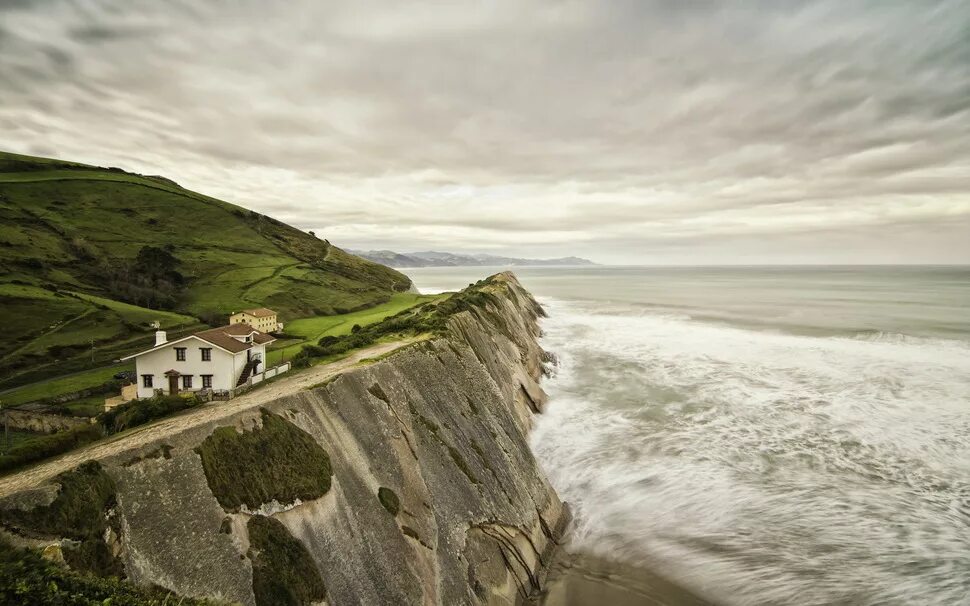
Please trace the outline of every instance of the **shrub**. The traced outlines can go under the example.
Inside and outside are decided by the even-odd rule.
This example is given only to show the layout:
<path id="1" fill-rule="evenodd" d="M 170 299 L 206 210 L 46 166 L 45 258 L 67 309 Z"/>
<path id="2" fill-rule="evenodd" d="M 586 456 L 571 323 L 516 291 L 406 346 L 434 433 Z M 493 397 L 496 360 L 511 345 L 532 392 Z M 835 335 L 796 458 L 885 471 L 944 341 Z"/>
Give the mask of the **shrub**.
<path id="1" fill-rule="evenodd" d="M 45 265 L 44 261 L 40 259 L 36 258 L 26 258 L 20 261 L 21 265 L 30 269 L 39 270 L 44 269 Z"/>
<path id="2" fill-rule="evenodd" d="M 57 496 L 49 505 L 37 507 L 29 510 L 11 509 L 2 511 L 3 522 L 37 533 L 80 540 L 100 536 L 106 527 L 103 514 L 108 507 L 114 504 L 115 484 L 97 461 L 87 461 L 70 471 L 58 475 L 55 480 L 60 486 Z"/>
<path id="3" fill-rule="evenodd" d="M 120 432 L 181 411 L 198 406 L 200 402 L 196 397 L 185 398 L 178 396 L 157 396 L 146 400 L 136 400 L 123 404 L 103 413 L 97 417 L 98 421 L 105 429 L 108 434 Z"/>
<path id="4" fill-rule="evenodd" d="M 397 516 L 400 509 L 400 502 L 396 494 L 392 489 L 385 487 L 380 487 L 377 494 L 378 498 L 382 506 L 393 516 Z"/>
<path id="5" fill-rule="evenodd" d="M 330 490 L 332 471 L 329 455 L 311 436 L 285 419 L 262 408 L 262 427 L 240 433 L 233 427 L 219 427 L 197 448 L 209 486 L 219 503 L 228 511 L 237 511 L 245 506 L 252 511 L 274 500 L 283 504 L 318 498 Z"/>
<path id="6" fill-rule="evenodd" d="M 88 461 L 69 471 L 61 474 L 54 479 L 60 486 L 57 496 L 49 505 L 35 507 L 29 510 L 11 509 L 0 512 L 4 524 L 13 526 L 29 535 L 66 537 L 79 543 L 64 547 L 63 554 L 67 562 L 73 569 L 94 572 L 102 575 L 123 576 L 124 571 L 120 562 L 111 552 L 102 539 L 108 525 L 106 511 L 115 505 L 115 483 L 97 461 Z"/>
<path id="7" fill-rule="evenodd" d="M 68 430 L 32 439 L 16 446 L 0 457 L 0 471 L 7 471 L 27 465 L 80 447 L 100 439 L 105 435 L 103 427 L 99 424 L 77 426 Z"/>
<path id="8" fill-rule="evenodd" d="M 215 327 L 226 325 L 228 322 L 228 316 L 225 314 L 218 311 L 205 311 L 197 315 L 199 319 L 206 324 L 210 326 Z"/>
<path id="9" fill-rule="evenodd" d="M 177 396 L 161 396 L 145 400 L 134 400 L 97 415 L 95 423 L 76 426 L 71 429 L 35 438 L 13 447 L 6 453 L 0 456 L 0 472 L 12 470 L 89 444 L 102 438 L 199 405 L 197 398 L 184 398 Z M 62 412 L 70 415 L 71 410 L 63 408 Z"/>
<path id="10" fill-rule="evenodd" d="M 0 538 L 0 604 L 43 604 L 73 606 L 161 606 L 165 604 L 180 604 L 184 606 L 198 606 L 215 603 L 204 600 L 173 597 L 172 593 L 157 587 L 144 587 L 113 578 L 102 578 L 88 574 L 79 574 L 45 560 L 41 555 L 28 549 L 16 548 Z"/>
<path id="11" fill-rule="evenodd" d="M 247 554 L 252 561 L 253 579 L 253 590 L 257 606 L 300 606 L 322 601 L 326 596 L 325 586 L 318 570 L 308 550 L 292 536 L 283 524 L 274 518 L 257 515 L 250 518 L 247 524 L 250 548 Z"/>

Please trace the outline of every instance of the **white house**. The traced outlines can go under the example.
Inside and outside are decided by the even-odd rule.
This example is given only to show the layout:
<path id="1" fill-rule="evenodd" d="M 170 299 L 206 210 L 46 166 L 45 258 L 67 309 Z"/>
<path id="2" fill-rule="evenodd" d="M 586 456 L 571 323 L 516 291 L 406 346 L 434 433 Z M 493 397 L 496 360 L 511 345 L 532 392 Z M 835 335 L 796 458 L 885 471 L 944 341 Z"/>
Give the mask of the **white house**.
<path id="1" fill-rule="evenodd" d="M 276 339 L 268 334 L 261 332 L 246 324 L 239 323 L 204 331 L 169 342 L 165 331 L 157 331 L 155 347 L 121 359 L 126 360 L 135 359 L 136 366 L 137 398 L 148 398 L 158 393 L 175 395 L 181 392 L 209 389 L 216 391 L 229 390 L 246 382 L 252 374 L 263 371 L 266 358 L 265 347 Z"/>

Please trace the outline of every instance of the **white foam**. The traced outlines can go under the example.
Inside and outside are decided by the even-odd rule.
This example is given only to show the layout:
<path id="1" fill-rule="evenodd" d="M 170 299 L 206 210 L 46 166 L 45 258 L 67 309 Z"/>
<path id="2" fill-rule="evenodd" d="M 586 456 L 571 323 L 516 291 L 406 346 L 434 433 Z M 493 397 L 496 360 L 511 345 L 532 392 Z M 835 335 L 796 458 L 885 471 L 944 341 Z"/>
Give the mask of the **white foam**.
<path id="1" fill-rule="evenodd" d="M 552 400 L 531 437 L 535 452 L 563 497 L 574 505 L 578 517 L 575 539 L 580 545 L 635 560 L 647 558 L 689 583 L 729 603 L 958 603 L 970 593 L 970 370 L 970 348 L 966 342 L 915 338 L 819 338 L 711 325 L 668 314 L 601 312 L 593 305 L 544 300 L 551 317 L 544 323 L 545 347 L 560 356 L 561 369 L 546 385 Z"/>

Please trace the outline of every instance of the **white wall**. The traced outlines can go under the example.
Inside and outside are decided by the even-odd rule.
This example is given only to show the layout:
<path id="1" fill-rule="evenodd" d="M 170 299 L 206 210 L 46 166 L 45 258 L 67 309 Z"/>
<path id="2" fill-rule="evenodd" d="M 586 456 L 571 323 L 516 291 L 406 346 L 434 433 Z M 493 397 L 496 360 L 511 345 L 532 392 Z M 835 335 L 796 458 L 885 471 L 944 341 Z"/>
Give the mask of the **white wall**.
<path id="1" fill-rule="evenodd" d="M 290 366 L 288 362 L 269 369 L 267 369 L 251 376 L 251 384 L 255 385 L 264 380 L 272 378 L 280 374 L 282 374 L 288 371 Z"/>
<path id="2" fill-rule="evenodd" d="M 162 389 L 167 395 L 169 388 L 168 377 L 163 373 L 173 369 L 180 373 L 193 375 L 193 385 L 189 391 L 196 391 L 202 389 L 202 374 L 213 374 L 212 389 L 217 390 L 227 390 L 233 388 L 246 362 L 246 351 L 234 355 L 195 337 L 191 337 L 183 341 L 170 343 L 154 351 L 136 357 L 136 372 L 139 398 L 153 397 L 155 389 Z M 186 361 L 176 360 L 175 347 L 186 347 Z M 143 377 L 146 373 L 153 375 L 153 388 L 143 387 Z M 205 362 L 201 359 L 201 348 L 211 348 L 211 361 Z M 179 391 L 183 391 L 181 379 L 179 377 Z"/>

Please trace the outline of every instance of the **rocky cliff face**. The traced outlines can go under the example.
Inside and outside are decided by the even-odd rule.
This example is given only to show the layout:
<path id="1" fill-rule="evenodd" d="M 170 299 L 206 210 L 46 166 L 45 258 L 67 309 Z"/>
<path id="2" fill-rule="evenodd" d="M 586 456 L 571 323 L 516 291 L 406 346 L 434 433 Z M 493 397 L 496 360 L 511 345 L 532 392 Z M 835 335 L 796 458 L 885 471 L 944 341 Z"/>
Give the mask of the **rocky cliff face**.
<path id="1" fill-rule="evenodd" d="M 513 604 L 538 590 L 547 562 L 568 521 L 568 512 L 536 465 L 525 438 L 533 415 L 541 410 L 546 397 L 538 383 L 547 356 L 536 343 L 541 308 L 510 274 L 501 274 L 481 288 L 489 290 L 488 303 L 451 316 L 448 335 L 409 346 L 376 363 L 343 374 L 328 383 L 212 423 L 199 424 L 176 436 L 98 461 L 101 469 L 91 469 L 110 508 L 86 536 L 73 536 L 67 547 L 122 565 L 126 575 L 136 582 L 157 584 L 188 596 L 211 596 L 250 605 L 285 603 L 372 604 Z M 6 506 L 19 508 L 24 528 L 43 520 L 68 520 L 76 509 L 65 490 L 33 490 L 7 500 Z M 62 486 L 79 484 L 77 478 L 61 478 Z"/>

